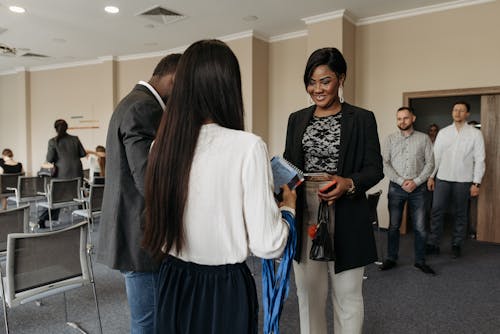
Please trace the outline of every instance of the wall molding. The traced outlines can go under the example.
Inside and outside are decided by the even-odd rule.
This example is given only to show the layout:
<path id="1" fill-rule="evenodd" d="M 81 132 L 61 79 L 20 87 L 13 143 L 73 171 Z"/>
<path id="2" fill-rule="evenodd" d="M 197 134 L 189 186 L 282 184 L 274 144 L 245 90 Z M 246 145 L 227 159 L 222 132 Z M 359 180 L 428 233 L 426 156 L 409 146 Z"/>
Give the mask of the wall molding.
<path id="1" fill-rule="evenodd" d="M 356 26 L 361 26 L 416 16 L 470 6 L 489 3 L 497 0 L 458 0 L 449 2 L 386 14 L 358 19 L 346 9 L 339 10 L 300 19 L 307 25 L 334 19 L 343 18 L 350 22 Z M 187 45 L 171 49 L 163 50 L 147 53 L 143 53 L 120 56 L 104 56 L 89 60 L 37 66 L 19 69 L 20 68 L 0 72 L 0 75 L 10 75 L 25 71 L 43 71 L 100 64 L 105 61 L 120 61 L 135 60 L 147 58 L 162 57 L 168 54 L 184 52 L 188 46 Z M 253 37 L 269 43 L 307 36 L 307 30 L 303 30 L 267 37 L 251 30 L 241 32 L 220 37 L 217 38 L 226 42 L 244 38 Z"/>
<path id="2" fill-rule="evenodd" d="M 432 13 L 454 9 L 459 8 L 493 2 L 497 0 L 459 0 L 450 2 L 422 7 L 409 10 L 405 10 L 391 13 L 359 19 L 356 23 L 356 26 L 360 26 L 399 19 Z"/>
<path id="3" fill-rule="evenodd" d="M 286 40 L 291 39 L 297 38 L 304 37 L 308 35 L 308 31 L 306 30 L 301 30 L 299 31 L 288 33 L 273 36 L 268 39 L 269 43 L 272 43 Z"/>

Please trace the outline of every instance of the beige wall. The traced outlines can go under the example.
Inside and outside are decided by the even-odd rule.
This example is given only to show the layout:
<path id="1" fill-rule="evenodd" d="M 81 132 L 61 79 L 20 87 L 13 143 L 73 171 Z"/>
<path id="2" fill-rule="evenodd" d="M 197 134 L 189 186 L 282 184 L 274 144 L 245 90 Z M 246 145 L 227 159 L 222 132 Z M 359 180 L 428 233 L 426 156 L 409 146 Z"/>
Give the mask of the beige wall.
<path id="1" fill-rule="evenodd" d="M 242 91 L 245 115 L 244 119 L 245 125 L 245 129 L 248 131 L 252 131 L 253 127 L 253 115 L 252 117 L 253 103 L 252 97 L 253 95 L 253 86 L 252 82 L 253 74 L 253 53 L 252 49 L 253 41 L 253 37 L 247 37 L 229 41 L 227 43 L 238 59 L 240 67 L 242 86 Z"/>
<path id="2" fill-rule="evenodd" d="M 307 36 L 271 43 L 269 49 L 269 124 L 268 147 L 270 155 L 280 155 L 284 152 L 287 123 L 289 114 L 309 105 L 308 98 L 303 82 L 303 74 L 308 55 L 307 50 Z"/>
<path id="3" fill-rule="evenodd" d="M 360 26 L 356 26 L 341 18 L 307 25 L 307 36 L 267 43 L 249 36 L 227 42 L 238 58 L 240 63 L 247 129 L 258 133 L 267 140 L 270 154 L 282 154 L 284 147 L 287 120 L 290 113 L 308 105 L 309 101 L 302 82 L 303 72 L 308 55 L 318 47 L 336 46 L 343 51 L 348 62 L 348 75 L 346 83 L 347 101 L 373 111 L 376 116 L 381 140 L 396 129 L 394 122 L 394 112 L 402 103 L 403 92 L 491 86 L 500 86 L 500 45 L 497 34 L 500 29 L 500 1 Z M 71 120 L 71 116 L 79 115 L 99 119 L 100 130 L 74 130 L 88 148 L 104 142 L 107 123 L 115 104 L 129 92 L 138 80 L 148 80 L 160 57 L 116 62 L 106 60 L 101 64 L 0 76 L 0 145 L 12 147 L 18 160 L 31 159 L 35 170 L 44 159 L 47 141 L 54 133 L 52 126 L 54 119 L 61 117 Z M 381 225 L 387 226 L 387 179 L 376 187 L 385 190 L 379 205 Z"/>
<path id="4" fill-rule="evenodd" d="M 269 66 L 269 43 L 263 41 L 259 39 L 253 38 L 253 45 L 252 49 L 253 53 L 252 57 L 253 61 L 252 82 L 252 124 L 252 131 L 263 138 L 264 141 L 268 142 L 269 130 Z"/>
<path id="5" fill-rule="evenodd" d="M 30 104 L 29 89 L 28 85 L 30 72 L 22 71 L 15 74 L 0 76 L 0 153 L 5 148 L 9 148 L 13 151 L 15 160 L 22 162 L 25 170 L 29 170 L 30 166 L 27 163 L 30 152 L 29 142 L 30 134 L 29 128 L 30 124 L 29 109 Z"/>
<path id="6" fill-rule="evenodd" d="M 500 2 L 495 2 L 397 20 L 358 27 L 356 34 L 356 105 L 375 111 L 381 143 L 389 133 L 396 131 L 395 120 L 395 110 L 402 105 L 402 92 L 494 86 L 498 86 L 500 82 L 500 45 L 497 34 L 500 30 Z M 382 225 L 388 225 L 387 198 L 387 179 L 376 187 L 384 190 L 379 206 L 379 217 Z"/>
<path id="7" fill-rule="evenodd" d="M 48 139 L 56 135 L 53 126 L 55 120 L 59 118 L 65 119 L 70 127 L 77 126 L 98 126 L 98 129 L 83 129 L 69 130 L 68 133 L 78 136 L 86 149 L 92 149 L 99 144 L 104 144 L 108 121 L 112 111 L 113 101 L 111 72 L 107 63 L 99 64 L 52 70 L 31 72 L 30 86 L 31 96 L 31 123 L 32 168 L 35 172 L 45 160 Z M 97 122 L 81 123 L 81 120 Z"/>

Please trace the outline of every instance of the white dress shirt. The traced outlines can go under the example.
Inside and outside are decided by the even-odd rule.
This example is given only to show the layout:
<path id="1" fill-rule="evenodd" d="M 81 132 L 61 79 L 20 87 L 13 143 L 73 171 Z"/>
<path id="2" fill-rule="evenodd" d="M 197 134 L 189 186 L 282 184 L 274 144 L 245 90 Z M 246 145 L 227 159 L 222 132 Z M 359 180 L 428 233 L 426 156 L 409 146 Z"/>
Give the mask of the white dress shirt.
<path id="1" fill-rule="evenodd" d="M 453 124 L 439 131 L 434 144 L 435 169 L 432 176 L 436 175 L 441 180 L 453 182 L 467 182 L 480 183 L 485 171 L 485 149 L 482 134 L 479 130 L 470 125 L 466 124 L 458 131 L 455 125 Z"/>
<path id="2" fill-rule="evenodd" d="M 189 188 L 184 217 L 185 244 L 179 255 L 172 247 L 170 254 L 186 261 L 207 265 L 217 265 L 243 262 L 248 256 L 250 251 L 260 258 L 275 258 L 280 256 L 286 245 L 289 231 L 287 223 L 282 219 L 273 194 L 273 180 L 266 146 L 260 137 L 247 132 L 228 129 L 215 124 L 205 124 L 201 129 L 190 172 Z"/>

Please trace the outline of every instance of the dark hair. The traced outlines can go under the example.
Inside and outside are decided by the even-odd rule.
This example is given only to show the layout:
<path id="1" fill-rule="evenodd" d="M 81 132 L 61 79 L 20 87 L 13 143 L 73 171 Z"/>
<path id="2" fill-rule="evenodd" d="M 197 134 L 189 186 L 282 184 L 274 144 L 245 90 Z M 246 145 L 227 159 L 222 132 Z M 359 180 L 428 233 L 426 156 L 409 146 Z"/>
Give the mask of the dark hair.
<path id="1" fill-rule="evenodd" d="M 166 56 L 156 65 L 156 66 L 153 72 L 153 76 L 157 76 L 161 77 L 168 74 L 176 72 L 176 68 L 179 61 L 181 57 L 181 54 L 171 54 Z"/>
<path id="2" fill-rule="evenodd" d="M 403 106 L 399 108 L 398 108 L 397 112 L 404 110 L 406 110 L 412 114 L 415 115 L 414 109 L 410 107 Z"/>
<path id="3" fill-rule="evenodd" d="M 454 106 L 460 104 L 465 106 L 467 110 L 467 112 L 470 112 L 471 107 L 469 103 L 465 101 L 458 101 L 453 104 L 452 108 L 452 110 Z"/>
<path id="4" fill-rule="evenodd" d="M 212 121 L 226 128 L 244 130 L 240 69 L 236 56 L 226 44 L 217 40 L 201 40 L 191 45 L 184 53 L 178 65 L 173 89 L 159 127 L 155 141 L 149 156 L 145 182 L 145 226 L 142 244 L 156 259 L 161 259 L 164 255 L 162 248 L 167 254 L 174 246 L 176 251 L 180 252 L 184 244 L 184 229 L 183 222 L 185 206 L 187 200 L 190 170 L 201 126 L 205 123 Z"/>
<path id="5" fill-rule="evenodd" d="M 438 131 L 440 129 L 438 125 L 435 123 L 433 123 L 429 125 L 428 127 L 429 131 L 432 127 L 435 127 Z"/>
<path id="6" fill-rule="evenodd" d="M 67 135 L 67 133 L 68 125 L 66 121 L 62 119 L 55 120 L 54 127 L 57 133 L 56 139 L 55 139 L 57 143 L 62 137 L 63 137 Z"/>
<path id="7" fill-rule="evenodd" d="M 308 85 L 314 71 L 318 66 L 325 65 L 329 67 L 332 72 L 336 73 L 337 77 L 340 78 L 341 74 L 346 75 L 347 71 L 347 65 L 345 60 L 341 52 L 336 48 L 329 47 L 325 48 L 318 49 L 311 54 L 307 62 L 304 74 L 304 82 L 306 89 Z"/>
<path id="8" fill-rule="evenodd" d="M 11 149 L 7 148 L 5 148 L 2 152 L 2 156 L 6 156 L 10 158 L 14 157 L 13 156 L 13 153 Z"/>

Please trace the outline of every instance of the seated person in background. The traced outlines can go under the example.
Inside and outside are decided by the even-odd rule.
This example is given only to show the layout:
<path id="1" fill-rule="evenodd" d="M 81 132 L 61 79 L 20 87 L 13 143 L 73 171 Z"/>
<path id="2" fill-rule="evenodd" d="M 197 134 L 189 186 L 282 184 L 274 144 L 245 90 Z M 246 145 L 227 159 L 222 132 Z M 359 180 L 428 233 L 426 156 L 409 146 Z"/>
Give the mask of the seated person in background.
<path id="1" fill-rule="evenodd" d="M 13 153 L 11 149 L 6 148 L 2 152 L 2 158 L 0 161 L 0 174 L 8 174 L 21 173 L 23 170 L 22 163 L 18 162 L 13 159 Z"/>
<path id="2" fill-rule="evenodd" d="M 0 161 L 0 174 L 13 174 L 20 173 L 24 170 L 23 169 L 22 163 L 18 162 L 16 162 L 13 158 L 13 153 L 11 149 L 6 148 L 2 152 L 2 158 Z M 7 199 L 3 197 L 2 197 L 1 201 L 3 210 L 7 208 Z"/>
<path id="3" fill-rule="evenodd" d="M 104 177 L 105 173 L 105 146 L 97 145 L 95 151 L 86 150 L 88 162 L 90 167 L 89 176 L 89 183 L 94 183 L 94 177 Z"/>

